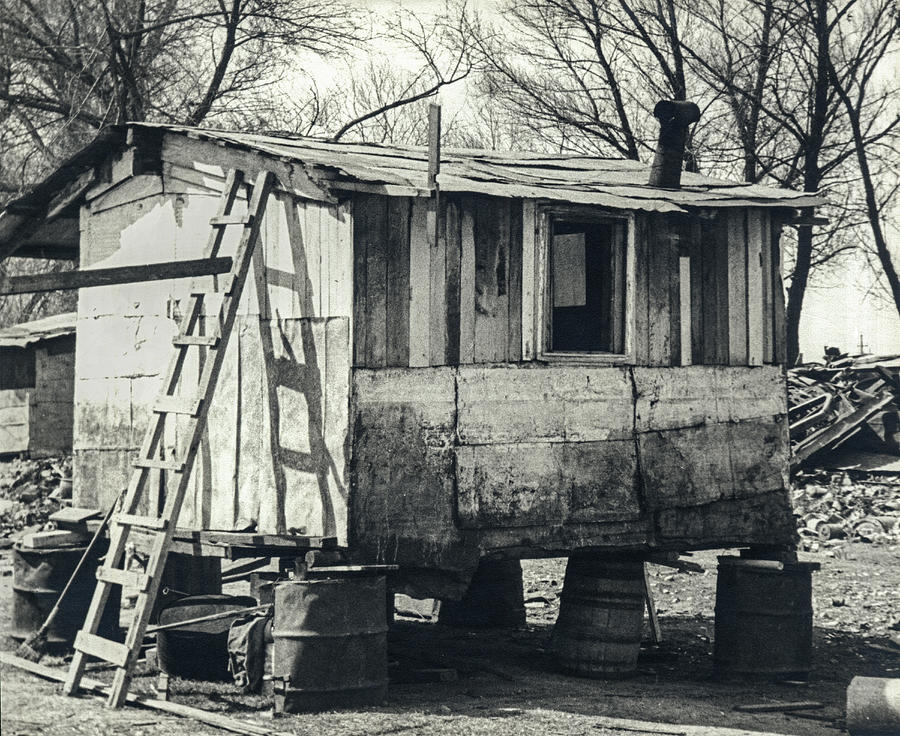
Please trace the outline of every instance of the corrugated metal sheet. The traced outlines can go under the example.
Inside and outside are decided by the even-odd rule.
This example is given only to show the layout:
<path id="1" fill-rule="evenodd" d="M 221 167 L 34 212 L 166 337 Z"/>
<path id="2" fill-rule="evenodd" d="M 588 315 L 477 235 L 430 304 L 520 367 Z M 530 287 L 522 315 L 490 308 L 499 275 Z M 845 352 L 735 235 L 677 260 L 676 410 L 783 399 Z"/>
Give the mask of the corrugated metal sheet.
<path id="1" fill-rule="evenodd" d="M 687 207 L 736 207 L 743 206 L 800 208 L 826 204 L 820 195 L 723 180 L 686 172 L 682 178 L 682 188 L 673 190 L 648 187 L 649 166 L 636 161 L 578 156 L 554 156 L 539 153 L 449 149 L 442 152 L 439 182 L 442 191 L 481 193 L 512 197 L 542 198 L 617 208 L 659 211 L 679 211 Z M 283 138 L 245 133 L 183 127 L 141 124 L 135 127 L 147 127 L 237 147 L 288 160 L 303 166 L 310 176 L 335 189 L 361 184 L 402 186 L 427 192 L 427 149 L 380 144 L 332 143 L 310 138 Z"/>
<path id="2" fill-rule="evenodd" d="M 38 320 L 14 325 L 0 330 L 0 347 L 25 347 L 33 343 L 73 334 L 76 332 L 76 312 L 68 312 Z"/>

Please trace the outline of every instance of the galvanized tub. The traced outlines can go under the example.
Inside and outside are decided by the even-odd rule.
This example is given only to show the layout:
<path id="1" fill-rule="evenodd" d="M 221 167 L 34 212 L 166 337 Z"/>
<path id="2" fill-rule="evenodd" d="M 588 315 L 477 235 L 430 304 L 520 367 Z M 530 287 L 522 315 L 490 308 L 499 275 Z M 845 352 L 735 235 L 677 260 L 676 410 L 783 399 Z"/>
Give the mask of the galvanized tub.
<path id="1" fill-rule="evenodd" d="M 524 601 L 522 568 L 519 560 L 496 560 L 482 559 L 463 598 L 459 601 L 442 601 L 438 620 L 445 625 L 478 628 L 499 628 L 524 626 L 526 619 Z"/>
<path id="2" fill-rule="evenodd" d="M 636 670 L 642 631 L 644 604 L 643 560 L 576 553 L 569 557 L 560 603 L 560 611 L 553 633 L 551 645 L 563 669 L 580 676 L 596 678 L 615 678 L 628 676 Z"/>
<path id="3" fill-rule="evenodd" d="M 297 712 L 379 704 L 386 697 L 388 680 L 387 661 L 386 585 L 384 575 L 367 575 L 358 577 L 294 581 L 275 584 L 273 679 L 276 712 Z"/>
<path id="4" fill-rule="evenodd" d="M 32 549 L 17 544 L 13 548 L 13 625 L 10 636 L 23 640 L 36 633 L 57 601 L 83 554 L 87 546 Z M 78 631 L 82 628 L 96 584 L 95 573 L 107 543 L 101 540 L 92 558 L 87 560 L 62 604 L 60 610 L 48 632 L 47 641 L 51 648 L 71 648 Z M 100 636 L 115 638 L 118 634 L 118 623 L 121 589 L 113 585 L 99 629 Z"/>
<path id="5" fill-rule="evenodd" d="M 226 681 L 231 679 L 228 669 L 228 633 L 234 617 L 188 624 L 184 627 L 157 632 L 157 649 L 160 669 L 167 674 L 188 679 L 212 681 Z M 159 624 L 165 625 L 229 611 L 235 611 L 255 606 L 257 600 L 248 596 L 235 596 L 219 594 L 209 594 L 184 597 L 170 604 L 159 613 Z"/>
<path id="6" fill-rule="evenodd" d="M 781 677 L 806 677 L 812 667 L 812 610 L 811 573 L 819 567 L 818 563 L 782 562 L 774 560 L 759 560 L 725 556 L 719 558 L 715 612 L 714 660 L 716 671 L 723 674 L 755 675 Z"/>

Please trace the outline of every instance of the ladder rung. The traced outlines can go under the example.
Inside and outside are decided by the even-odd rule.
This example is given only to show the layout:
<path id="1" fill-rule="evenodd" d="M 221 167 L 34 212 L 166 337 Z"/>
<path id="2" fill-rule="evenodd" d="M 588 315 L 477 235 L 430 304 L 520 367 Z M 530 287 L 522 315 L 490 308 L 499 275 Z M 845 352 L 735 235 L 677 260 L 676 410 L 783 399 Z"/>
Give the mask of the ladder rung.
<path id="1" fill-rule="evenodd" d="M 180 335 L 171 339 L 173 345 L 204 345 L 207 347 L 213 348 L 218 345 L 220 339 L 218 335 Z"/>
<path id="2" fill-rule="evenodd" d="M 155 400 L 153 411 L 159 413 L 168 413 L 183 414 L 193 416 L 197 416 L 202 400 L 196 397 L 165 395 L 159 395 Z"/>
<path id="3" fill-rule="evenodd" d="M 241 225 L 247 225 L 252 223 L 253 219 L 252 214 L 231 214 L 227 215 L 215 216 L 210 219 L 210 224 L 213 226 L 224 226 L 240 224 Z"/>
<path id="4" fill-rule="evenodd" d="M 133 467 L 152 469 L 161 469 L 179 473 L 184 471 L 184 462 L 156 459 L 140 458 L 133 463 Z"/>
<path id="5" fill-rule="evenodd" d="M 137 573 L 117 568 L 111 568 L 102 566 L 97 568 L 96 575 L 97 579 L 106 583 L 115 584 L 123 586 L 135 587 L 141 592 L 147 591 L 151 578 L 149 574 Z"/>
<path id="6" fill-rule="evenodd" d="M 123 644 L 86 632 L 82 630 L 76 636 L 74 648 L 86 654 L 110 663 L 120 667 L 125 667 L 129 658 L 129 649 Z"/>
<path id="7" fill-rule="evenodd" d="M 124 525 L 138 527 L 155 530 L 163 531 L 168 527 L 169 523 L 168 519 L 158 517 L 146 516 L 123 513 L 116 513 L 113 518 L 115 522 Z"/>

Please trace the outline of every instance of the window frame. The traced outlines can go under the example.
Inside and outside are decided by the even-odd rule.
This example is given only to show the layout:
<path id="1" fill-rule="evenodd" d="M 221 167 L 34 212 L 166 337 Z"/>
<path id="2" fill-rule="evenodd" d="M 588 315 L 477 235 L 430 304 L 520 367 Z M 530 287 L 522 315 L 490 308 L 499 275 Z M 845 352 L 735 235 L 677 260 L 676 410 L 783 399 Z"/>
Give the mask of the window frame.
<path id="1" fill-rule="evenodd" d="M 634 329 L 633 325 L 635 268 L 635 213 L 589 206 L 547 204 L 538 206 L 538 259 L 537 287 L 538 291 L 536 322 L 538 341 L 536 355 L 537 360 L 554 363 L 590 364 L 603 365 L 633 363 L 634 353 Z M 624 312 L 623 318 L 624 342 L 624 353 L 616 353 L 601 351 L 552 351 L 550 342 L 552 327 L 552 296 L 550 250 L 554 220 L 571 220 L 588 222 L 621 224 L 625 229 Z"/>

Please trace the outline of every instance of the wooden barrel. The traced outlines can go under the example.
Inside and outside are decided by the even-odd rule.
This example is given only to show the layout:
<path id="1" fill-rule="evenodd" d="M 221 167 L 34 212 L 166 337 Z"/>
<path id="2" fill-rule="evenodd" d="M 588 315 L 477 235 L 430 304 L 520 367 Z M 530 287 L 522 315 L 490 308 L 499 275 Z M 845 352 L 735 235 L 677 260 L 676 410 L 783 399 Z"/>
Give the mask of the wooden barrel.
<path id="1" fill-rule="evenodd" d="M 636 670 L 642 631 L 644 600 L 643 562 L 637 559 L 576 553 L 569 557 L 560 603 L 560 610 L 552 638 L 551 645 L 563 669 L 580 676 L 598 678 L 612 678 L 628 676 Z"/>
<path id="2" fill-rule="evenodd" d="M 525 625 L 525 615 L 522 566 L 519 560 L 498 560 L 482 559 L 463 598 L 459 601 L 442 601 L 439 616 L 440 623 L 453 626 L 472 628 L 513 628 Z"/>
<path id="3" fill-rule="evenodd" d="M 803 677 L 809 673 L 812 663 L 812 629 L 811 572 L 818 568 L 818 563 L 794 563 L 723 556 L 719 558 L 715 611 L 714 663 L 717 673 L 785 677 Z"/>
<path id="4" fill-rule="evenodd" d="M 298 712 L 379 704 L 385 699 L 387 690 L 386 585 L 384 575 L 371 575 L 328 579 L 311 579 L 275 584 L 273 680 L 276 712 Z"/>

